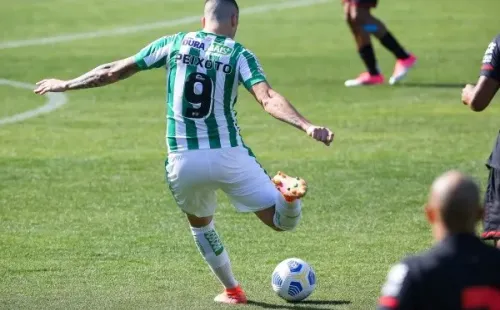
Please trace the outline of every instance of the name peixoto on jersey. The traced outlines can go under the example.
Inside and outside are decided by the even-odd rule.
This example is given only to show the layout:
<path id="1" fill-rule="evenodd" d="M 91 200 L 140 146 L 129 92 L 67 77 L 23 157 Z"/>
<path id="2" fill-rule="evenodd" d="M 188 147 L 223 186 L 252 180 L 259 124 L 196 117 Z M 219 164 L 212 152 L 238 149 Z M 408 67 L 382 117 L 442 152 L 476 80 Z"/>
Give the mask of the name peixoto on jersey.
<path id="1" fill-rule="evenodd" d="M 175 152 L 198 149 L 210 149 L 244 146 L 241 138 L 234 108 L 238 95 L 238 87 L 241 82 L 247 89 L 258 83 L 266 80 L 265 74 L 255 55 L 231 38 L 202 31 L 178 34 L 163 37 L 151 43 L 134 56 L 136 63 L 141 70 L 165 67 L 167 71 L 167 129 L 166 140 L 170 152 Z"/>

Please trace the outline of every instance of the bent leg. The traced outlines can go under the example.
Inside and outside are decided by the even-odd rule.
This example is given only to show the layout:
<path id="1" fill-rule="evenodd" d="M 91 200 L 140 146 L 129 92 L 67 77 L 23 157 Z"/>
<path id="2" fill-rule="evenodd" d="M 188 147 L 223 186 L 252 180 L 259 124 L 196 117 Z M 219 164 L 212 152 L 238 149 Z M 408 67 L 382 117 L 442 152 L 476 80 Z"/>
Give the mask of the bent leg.
<path id="1" fill-rule="evenodd" d="M 287 202 L 279 193 L 278 195 L 276 205 L 272 207 L 255 212 L 256 216 L 265 224 L 276 231 L 280 232 L 283 231 L 290 231 L 296 228 L 298 225 L 302 216 L 301 204 L 301 200 L 296 200 L 291 203 Z"/>
<path id="2" fill-rule="evenodd" d="M 274 195 L 275 199 L 275 204 L 273 207 L 255 212 L 258 218 L 268 226 L 278 231 L 289 231 L 295 229 L 299 224 L 302 214 L 300 197 L 301 198 L 307 194 L 307 184 L 303 179 L 291 177 L 279 171 L 272 181 L 276 187 L 276 191 L 269 191 L 268 195 Z"/>

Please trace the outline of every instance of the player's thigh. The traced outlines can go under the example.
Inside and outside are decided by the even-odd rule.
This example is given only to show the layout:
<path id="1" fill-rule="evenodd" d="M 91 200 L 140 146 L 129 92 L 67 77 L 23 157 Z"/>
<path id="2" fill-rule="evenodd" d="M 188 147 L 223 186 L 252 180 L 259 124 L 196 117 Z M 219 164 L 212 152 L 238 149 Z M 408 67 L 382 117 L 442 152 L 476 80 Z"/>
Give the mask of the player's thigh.
<path id="1" fill-rule="evenodd" d="M 274 206 L 276 202 L 278 191 L 268 175 L 250 151 L 242 147 L 230 148 L 220 158 L 220 172 L 221 188 L 228 196 L 239 212 L 257 212 Z"/>
<path id="2" fill-rule="evenodd" d="M 350 17 L 352 22 L 360 26 L 362 26 L 373 21 L 373 18 L 371 14 L 371 10 L 369 7 L 361 6 L 351 6 L 350 9 Z"/>
<path id="3" fill-rule="evenodd" d="M 343 1 L 342 3 L 343 9 L 343 15 L 346 22 L 350 24 L 351 22 L 352 24 L 351 13 L 351 2 L 347 1 Z"/>
<path id="4" fill-rule="evenodd" d="M 484 230 L 482 234 L 482 239 L 500 239 L 500 169 L 490 168 L 489 172 L 488 183 L 485 195 L 484 208 L 485 206 L 484 225 Z"/>
<path id="5" fill-rule="evenodd" d="M 216 185 L 211 181 L 209 163 L 205 154 L 201 154 L 202 151 L 189 151 L 189 152 L 169 154 L 166 163 L 166 179 L 171 192 L 177 204 L 182 211 L 190 215 L 201 218 L 211 216 L 214 214 L 216 207 Z"/>

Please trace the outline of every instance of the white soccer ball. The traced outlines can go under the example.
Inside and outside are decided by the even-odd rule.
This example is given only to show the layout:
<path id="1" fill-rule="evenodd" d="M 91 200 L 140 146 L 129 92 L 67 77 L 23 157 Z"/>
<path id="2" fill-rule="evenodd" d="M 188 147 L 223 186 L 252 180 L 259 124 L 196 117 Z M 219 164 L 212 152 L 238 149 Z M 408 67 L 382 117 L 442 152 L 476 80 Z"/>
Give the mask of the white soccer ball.
<path id="1" fill-rule="evenodd" d="M 272 275 L 272 288 L 280 297 L 287 301 L 295 302 L 303 300 L 309 296 L 314 290 L 316 286 L 316 276 L 312 267 L 306 262 L 297 258 L 289 258 L 277 265 Z"/>

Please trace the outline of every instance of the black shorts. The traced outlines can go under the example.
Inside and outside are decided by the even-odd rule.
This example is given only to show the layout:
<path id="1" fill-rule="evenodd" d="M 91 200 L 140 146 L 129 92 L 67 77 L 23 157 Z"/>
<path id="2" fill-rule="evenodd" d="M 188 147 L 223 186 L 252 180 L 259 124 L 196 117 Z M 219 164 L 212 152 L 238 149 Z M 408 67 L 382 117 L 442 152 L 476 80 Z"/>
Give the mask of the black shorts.
<path id="1" fill-rule="evenodd" d="M 489 168 L 489 173 L 488 184 L 485 195 L 485 209 L 484 226 L 484 230 L 481 236 L 484 240 L 500 239 L 500 169 Z"/>
<path id="2" fill-rule="evenodd" d="M 377 6 L 378 2 L 378 0 L 343 0 L 344 3 L 350 3 L 356 6 L 361 7 L 373 8 Z"/>

